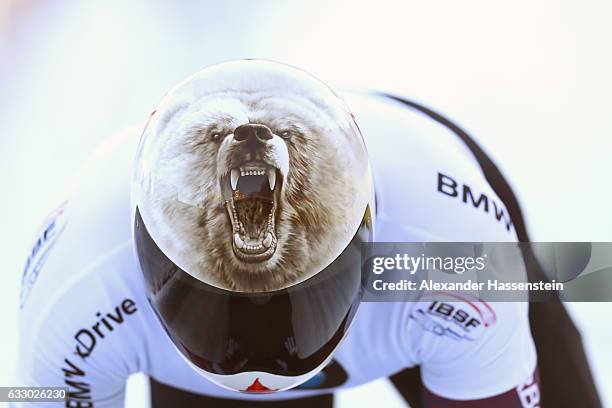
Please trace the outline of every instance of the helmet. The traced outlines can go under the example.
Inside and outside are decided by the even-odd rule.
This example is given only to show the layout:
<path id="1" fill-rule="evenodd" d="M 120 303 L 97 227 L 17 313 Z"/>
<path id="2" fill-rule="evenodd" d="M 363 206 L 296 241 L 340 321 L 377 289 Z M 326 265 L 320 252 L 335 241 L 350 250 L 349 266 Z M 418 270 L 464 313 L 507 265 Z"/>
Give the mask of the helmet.
<path id="1" fill-rule="evenodd" d="M 363 289 L 361 243 L 372 241 L 373 185 L 367 155 L 361 134 L 346 106 L 327 86 L 303 71 L 279 63 L 257 60 L 243 60 L 219 64 L 202 70 L 171 89 L 149 119 L 138 148 L 132 194 L 133 233 L 136 256 L 147 286 L 147 297 L 169 337 L 186 360 L 210 380 L 229 389 L 248 392 L 270 392 L 290 389 L 309 379 L 327 364 L 352 323 Z"/>

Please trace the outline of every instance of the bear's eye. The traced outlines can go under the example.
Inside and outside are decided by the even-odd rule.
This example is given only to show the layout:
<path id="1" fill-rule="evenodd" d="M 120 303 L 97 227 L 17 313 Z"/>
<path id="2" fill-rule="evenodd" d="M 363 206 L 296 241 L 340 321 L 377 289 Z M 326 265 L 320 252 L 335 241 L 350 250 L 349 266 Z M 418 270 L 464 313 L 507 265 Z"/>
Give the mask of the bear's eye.
<path id="1" fill-rule="evenodd" d="M 290 130 L 284 130 L 280 132 L 280 136 L 284 139 L 286 140 L 290 139 L 291 135 L 292 135 Z"/>
<path id="2" fill-rule="evenodd" d="M 222 135 L 220 132 L 211 132 L 211 138 L 213 141 L 217 141 L 221 139 Z"/>

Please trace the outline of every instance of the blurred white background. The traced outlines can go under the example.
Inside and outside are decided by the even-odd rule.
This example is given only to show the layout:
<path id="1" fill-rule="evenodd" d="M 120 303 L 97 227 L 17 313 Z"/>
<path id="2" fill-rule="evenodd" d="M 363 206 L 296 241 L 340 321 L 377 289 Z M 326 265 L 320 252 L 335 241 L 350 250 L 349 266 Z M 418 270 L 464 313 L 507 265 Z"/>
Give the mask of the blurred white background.
<path id="1" fill-rule="evenodd" d="M 21 272 L 33 235 L 44 216 L 62 199 L 60 192 L 98 143 L 114 131 L 143 120 L 170 86 L 202 67 L 223 60 L 250 57 L 269 58 L 299 66 L 332 85 L 383 90 L 407 96 L 448 114 L 475 136 L 499 164 L 518 192 L 534 239 L 544 241 L 612 241 L 612 166 L 608 159 L 612 151 L 612 56 L 610 52 L 612 5 L 609 1 L 518 1 L 507 3 L 483 1 L 442 2 L 238 1 L 212 2 L 130 1 L 0 0 L 0 167 L 2 230 L 0 241 L 3 269 L 0 278 L 0 385 L 12 385 L 12 373 L 16 364 L 18 295 Z M 601 396 L 612 405 L 612 331 L 608 322 L 612 304 L 573 304 L 571 310 L 583 332 Z M 336 398 L 342 406 L 374 405 L 384 400 L 387 407 L 401 402 L 384 380 L 342 393 Z M 144 399 L 144 378 L 136 378 L 129 387 L 130 406 L 140 406 Z"/>

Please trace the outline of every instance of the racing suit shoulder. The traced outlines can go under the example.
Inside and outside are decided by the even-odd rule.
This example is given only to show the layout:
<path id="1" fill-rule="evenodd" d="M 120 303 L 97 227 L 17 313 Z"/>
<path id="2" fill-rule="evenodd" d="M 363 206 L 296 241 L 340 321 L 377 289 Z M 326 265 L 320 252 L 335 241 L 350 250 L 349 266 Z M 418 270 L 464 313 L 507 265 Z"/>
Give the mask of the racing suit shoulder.
<path id="1" fill-rule="evenodd" d="M 469 147 L 453 130 L 413 107 L 381 95 L 351 93 L 344 96 L 355 115 L 367 146 L 375 183 L 377 208 L 375 241 L 515 241 L 517 237 L 514 226 L 504 202 L 500 199 L 486 177 L 475 155 Z"/>
<path id="2" fill-rule="evenodd" d="M 25 268 L 22 285 L 20 320 L 19 384 L 26 386 L 58 386 L 67 387 L 72 406 L 122 406 L 125 381 L 130 373 L 142 370 L 148 359 L 143 353 L 146 348 L 142 334 L 144 322 L 141 309 L 145 306 L 144 291 L 135 265 L 131 243 L 129 193 L 131 169 L 129 155 L 133 154 L 135 136 L 132 129 L 118 135 L 103 146 L 104 152 L 90 167 L 74 192 L 44 223 Z"/>
<path id="3" fill-rule="evenodd" d="M 461 241 L 466 242 L 517 242 L 518 236 L 505 203 L 497 194 L 474 152 L 452 128 L 426 114 L 415 104 L 406 103 L 381 95 L 351 94 L 346 96 L 366 141 L 374 175 L 377 201 L 375 240 L 393 242 Z M 479 399 L 501 394 L 525 382 L 534 372 L 536 365 L 535 348 L 530 334 L 527 303 L 509 303 L 487 302 L 458 293 L 448 293 L 422 301 L 398 303 L 392 305 L 366 304 L 367 316 L 376 316 L 379 308 L 388 316 L 396 316 L 388 324 L 403 327 L 399 331 L 390 327 L 381 331 L 398 336 L 391 343 L 396 346 L 395 354 L 404 358 L 407 366 L 420 365 L 424 383 L 429 390 L 442 397 L 462 400 Z"/>
<path id="4" fill-rule="evenodd" d="M 111 137 L 98 148 L 74 178 L 73 187 L 67 188 L 65 200 L 43 221 L 42 226 L 35 238 L 23 272 L 21 294 L 21 314 L 27 318 L 29 310 L 38 310 L 49 302 L 49 295 L 63 289 L 68 281 L 115 248 L 131 240 L 130 201 L 131 157 L 135 150 L 136 129 L 129 129 Z"/>

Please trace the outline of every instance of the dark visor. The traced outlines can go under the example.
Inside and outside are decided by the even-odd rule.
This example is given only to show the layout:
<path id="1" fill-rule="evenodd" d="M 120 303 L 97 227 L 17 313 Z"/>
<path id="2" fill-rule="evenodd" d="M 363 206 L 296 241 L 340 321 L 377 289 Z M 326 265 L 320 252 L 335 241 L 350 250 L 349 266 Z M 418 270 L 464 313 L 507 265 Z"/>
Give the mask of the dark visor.
<path id="1" fill-rule="evenodd" d="M 279 375 L 296 376 L 308 373 L 324 362 L 341 340 L 354 316 L 362 294 L 364 280 L 362 276 L 361 259 L 362 242 L 371 242 L 372 234 L 368 208 L 364 215 L 362 223 L 352 240 L 339 257 L 323 270 L 305 281 L 283 290 L 259 293 L 232 292 L 214 287 L 195 278 L 181 269 L 164 255 L 148 233 L 137 207 L 135 220 L 134 237 L 139 262 L 147 284 L 149 300 L 173 342 L 194 364 L 211 373 L 228 375 L 242 372 L 261 371 Z"/>

